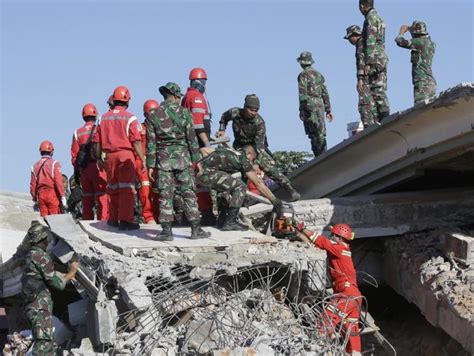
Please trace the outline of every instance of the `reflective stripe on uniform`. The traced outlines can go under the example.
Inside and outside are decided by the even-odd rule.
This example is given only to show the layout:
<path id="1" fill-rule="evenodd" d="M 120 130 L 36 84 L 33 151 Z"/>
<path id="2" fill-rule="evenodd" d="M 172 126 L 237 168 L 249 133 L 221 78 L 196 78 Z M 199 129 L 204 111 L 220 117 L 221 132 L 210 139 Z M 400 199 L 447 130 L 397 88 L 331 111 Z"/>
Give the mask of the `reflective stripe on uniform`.
<path id="1" fill-rule="evenodd" d="M 206 120 L 210 120 L 210 118 L 211 120 L 210 115 L 204 115 L 204 118 L 202 119 Z"/>
<path id="2" fill-rule="evenodd" d="M 204 129 L 204 127 L 205 129 L 204 124 L 195 124 L 194 127 L 196 129 Z"/>
<path id="3" fill-rule="evenodd" d="M 128 137 L 129 133 L 130 126 L 133 122 L 138 120 L 136 116 L 131 116 L 133 117 L 130 117 L 127 123 L 126 129 L 126 133 Z"/>
<path id="4" fill-rule="evenodd" d="M 52 167 L 52 178 L 54 179 L 55 174 L 54 173 L 55 169 L 55 165 L 59 162 L 55 160 L 53 160 Z"/>
<path id="5" fill-rule="evenodd" d="M 344 256 L 352 257 L 351 256 L 351 252 L 347 250 L 342 250 L 341 254 Z"/>
<path id="6" fill-rule="evenodd" d="M 343 312 L 338 308 L 335 306 L 331 304 L 330 303 L 327 307 L 328 310 L 344 318 L 346 318 L 348 314 Z"/>
<path id="7" fill-rule="evenodd" d="M 108 183 L 107 188 L 112 190 L 119 189 L 127 188 L 131 188 L 133 189 L 135 185 L 132 183 L 118 183 L 116 184 L 109 184 Z"/>
<path id="8" fill-rule="evenodd" d="M 192 108 L 191 111 L 193 113 L 200 113 L 205 114 L 206 112 L 206 110 L 202 108 Z"/>
<path id="9" fill-rule="evenodd" d="M 144 186 L 151 186 L 151 183 L 148 181 L 142 181 L 144 182 L 140 182 L 137 184 L 137 188 L 140 189 Z"/>

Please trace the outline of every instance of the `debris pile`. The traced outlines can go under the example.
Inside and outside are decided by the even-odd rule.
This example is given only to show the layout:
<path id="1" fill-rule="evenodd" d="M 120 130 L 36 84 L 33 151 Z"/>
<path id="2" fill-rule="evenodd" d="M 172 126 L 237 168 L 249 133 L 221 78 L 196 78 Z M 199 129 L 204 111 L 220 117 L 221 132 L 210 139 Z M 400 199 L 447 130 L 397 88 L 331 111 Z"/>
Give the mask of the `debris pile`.
<path id="1" fill-rule="evenodd" d="M 15 332 L 12 334 L 7 336 L 7 342 L 3 349 L 3 356 L 18 356 L 25 355 L 29 349 L 33 342 L 31 330 L 24 330 L 20 332 Z"/>
<path id="2" fill-rule="evenodd" d="M 125 321 L 116 333 L 120 339 L 115 346 L 114 352 L 135 354 L 205 354 L 218 351 L 229 352 L 247 349 L 262 354 L 271 355 L 289 354 L 300 355 L 336 354 L 345 348 L 346 341 L 341 330 L 337 330 L 329 323 L 324 323 L 328 318 L 325 311 L 330 298 L 325 292 L 310 290 L 306 275 L 287 266 L 275 263 L 250 266 L 238 269 L 234 268 L 176 266 L 167 273 L 148 279 L 145 284 L 151 293 L 153 302 L 149 307 L 122 314 L 121 319 Z"/>

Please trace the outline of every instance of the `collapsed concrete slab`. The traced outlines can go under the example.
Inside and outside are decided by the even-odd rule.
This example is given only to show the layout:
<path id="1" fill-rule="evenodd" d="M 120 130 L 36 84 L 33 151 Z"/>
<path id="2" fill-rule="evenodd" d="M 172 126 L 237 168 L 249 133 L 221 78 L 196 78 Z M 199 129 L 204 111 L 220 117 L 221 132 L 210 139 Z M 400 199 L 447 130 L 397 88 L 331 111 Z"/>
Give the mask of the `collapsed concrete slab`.
<path id="1" fill-rule="evenodd" d="M 293 203 L 296 218 L 305 222 L 308 227 L 318 232 L 326 230 L 331 223 L 343 222 L 351 225 L 355 231 L 357 238 L 389 236 L 396 236 L 411 232 L 415 232 L 443 227 L 467 225 L 474 221 L 474 190 L 470 189 L 442 190 L 417 192 L 393 193 L 377 195 L 311 200 L 304 200 Z"/>

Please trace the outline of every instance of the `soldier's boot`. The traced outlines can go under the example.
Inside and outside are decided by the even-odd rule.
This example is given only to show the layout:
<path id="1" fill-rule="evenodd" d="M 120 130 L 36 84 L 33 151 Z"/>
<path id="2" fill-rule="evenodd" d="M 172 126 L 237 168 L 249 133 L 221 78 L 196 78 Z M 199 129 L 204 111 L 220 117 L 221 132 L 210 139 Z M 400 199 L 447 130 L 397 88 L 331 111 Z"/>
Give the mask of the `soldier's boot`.
<path id="1" fill-rule="evenodd" d="M 161 226 L 162 230 L 156 237 L 157 240 L 160 241 L 172 241 L 173 239 L 172 231 L 170 223 L 161 223 Z"/>
<path id="2" fill-rule="evenodd" d="M 383 120 L 389 116 L 389 112 L 383 112 L 379 113 L 378 119 L 379 123 L 382 123 Z"/>
<path id="3" fill-rule="evenodd" d="M 210 210 L 203 211 L 202 213 L 201 224 L 204 226 L 212 226 L 216 225 L 216 217 L 213 212 L 211 208 Z"/>
<path id="4" fill-rule="evenodd" d="M 297 201 L 301 199 L 301 195 L 289 184 L 285 185 L 283 185 L 283 188 L 290 194 L 290 198 L 289 201 L 292 202 Z"/>
<path id="5" fill-rule="evenodd" d="M 207 238 L 211 236 L 211 233 L 205 231 L 201 228 L 200 223 L 199 221 L 195 221 L 191 222 L 191 234 L 190 239 L 200 239 Z"/>
<path id="6" fill-rule="evenodd" d="M 225 223 L 228 209 L 228 205 L 227 201 L 223 200 L 225 201 L 220 200 L 219 202 L 218 200 L 218 209 L 217 226 L 219 229 L 222 228 Z"/>
<path id="7" fill-rule="evenodd" d="M 230 208 L 227 212 L 227 216 L 224 224 L 222 228 L 220 229 L 223 231 L 247 231 L 248 227 L 238 221 L 239 208 Z"/>

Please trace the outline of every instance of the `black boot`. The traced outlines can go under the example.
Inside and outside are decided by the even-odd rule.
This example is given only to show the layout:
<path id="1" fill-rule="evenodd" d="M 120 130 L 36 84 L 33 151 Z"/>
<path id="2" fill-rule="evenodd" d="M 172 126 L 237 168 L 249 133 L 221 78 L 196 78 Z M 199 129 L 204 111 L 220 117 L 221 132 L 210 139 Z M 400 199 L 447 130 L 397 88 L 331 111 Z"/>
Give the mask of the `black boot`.
<path id="1" fill-rule="evenodd" d="M 160 241 L 172 241 L 173 239 L 172 231 L 170 223 L 161 223 L 161 226 L 162 230 L 156 237 L 157 240 Z"/>
<path id="2" fill-rule="evenodd" d="M 213 212 L 211 208 L 210 210 L 209 210 L 202 212 L 201 225 L 204 226 L 215 226 L 216 224 L 216 217 Z"/>
<path id="3" fill-rule="evenodd" d="M 224 225 L 226 220 L 228 208 L 228 206 L 224 205 L 223 205 L 219 207 L 219 211 L 217 219 L 217 228 L 221 229 Z"/>
<path id="4" fill-rule="evenodd" d="M 132 222 L 122 221 L 120 221 L 118 225 L 118 229 L 122 231 L 132 230 L 136 230 L 140 229 L 140 225 L 136 223 Z"/>
<path id="5" fill-rule="evenodd" d="M 247 231 L 248 227 L 245 225 L 241 224 L 238 220 L 239 208 L 229 208 L 225 222 L 221 230 L 224 231 Z"/>
<path id="6" fill-rule="evenodd" d="M 199 221 L 195 221 L 191 222 L 191 234 L 190 239 L 201 239 L 210 237 L 210 232 L 207 232 L 202 229 Z"/>

